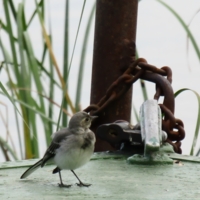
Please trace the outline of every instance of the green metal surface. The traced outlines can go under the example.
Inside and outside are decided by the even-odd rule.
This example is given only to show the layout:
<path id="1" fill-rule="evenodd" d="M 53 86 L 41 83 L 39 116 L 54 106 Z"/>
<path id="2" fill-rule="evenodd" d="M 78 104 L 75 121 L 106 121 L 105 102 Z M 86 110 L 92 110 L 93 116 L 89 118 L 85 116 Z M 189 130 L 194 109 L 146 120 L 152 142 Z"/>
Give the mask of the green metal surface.
<path id="1" fill-rule="evenodd" d="M 74 185 L 70 188 L 58 188 L 59 176 L 51 173 L 55 166 L 49 165 L 41 169 L 39 169 L 26 179 L 21 181 L 20 178 L 21 174 L 26 170 L 28 165 L 34 164 L 37 160 L 1 163 L 0 166 L 0 200 L 9 199 L 40 199 L 73 199 L 77 200 L 90 199 L 115 199 L 153 200 L 200 200 L 200 194 L 199 184 L 200 176 L 200 159 L 196 157 L 191 157 L 174 154 L 169 154 L 170 158 L 182 160 L 171 165 L 133 165 L 127 164 L 126 158 L 121 155 L 109 154 L 97 154 L 90 162 L 83 167 L 75 171 L 84 183 L 93 183 L 89 188 L 81 187 L 81 188 L 76 185 L 77 180 L 70 171 L 63 171 L 62 174 L 64 183 Z M 193 162 L 188 162 L 189 160 Z"/>
<path id="2" fill-rule="evenodd" d="M 164 144 L 160 146 L 158 151 L 146 151 L 145 154 L 146 152 L 145 156 L 139 154 L 135 154 L 127 158 L 127 162 L 130 164 L 148 164 L 146 165 L 153 164 L 159 164 L 157 165 L 164 164 L 173 164 L 173 160 L 169 156 L 170 152 L 171 154 L 173 153 L 174 155 L 174 151 L 172 146 L 167 143 L 164 143 Z"/>

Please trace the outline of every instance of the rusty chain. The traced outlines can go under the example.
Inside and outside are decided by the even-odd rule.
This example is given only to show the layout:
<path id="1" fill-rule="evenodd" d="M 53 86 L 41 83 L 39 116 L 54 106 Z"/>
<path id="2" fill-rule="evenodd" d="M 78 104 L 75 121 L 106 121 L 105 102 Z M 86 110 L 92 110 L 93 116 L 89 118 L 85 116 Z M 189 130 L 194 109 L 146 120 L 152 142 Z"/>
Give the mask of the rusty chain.
<path id="1" fill-rule="evenodd" d="M 159 96 L 164 96 L 163 104 L 159 104 L 163 115 L 162 125 L 162 129 L 168 134 L 167 142 L 171 144 L 177 153 L 181 153 L 181 143 L 180 141 L 184 139 L 185 135 L 184 127 L 183 122 L 179 119 L 174 118 L 174 95 L 173 90 L 171 85 L 172 81 L 172 72 L 169 67 L 165 66 L 160 69 L 152 65 L 148 64 L 144 58 L 140 58 L 135 61 L 130 63 L 129 66 L 119 78 L 110 85 L 105 94 L 100 100 L 97 104 L 92 104 L 83 110 L 93 115 L 97 115 L 104 111 L 104 109 L 110 105 L 114 101 L 115 101 L 121 97 L 127 92 L 134 82 L 135 82 L 139 79 L 147 80 L 156 84 L 156 92 L 154 96 L 154 100 L 159 100 Z"/>

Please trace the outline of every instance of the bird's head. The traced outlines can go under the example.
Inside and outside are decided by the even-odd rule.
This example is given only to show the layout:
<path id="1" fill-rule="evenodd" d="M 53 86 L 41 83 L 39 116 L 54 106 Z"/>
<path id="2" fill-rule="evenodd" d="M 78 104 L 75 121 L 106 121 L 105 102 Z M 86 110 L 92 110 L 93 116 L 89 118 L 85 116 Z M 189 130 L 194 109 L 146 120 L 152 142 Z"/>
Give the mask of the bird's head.
<path id="1" fill-rule="evenodd" d="M 69 126 L 70 130 L 72 128 L 80 128 L 78 127 L 86 129 L 90 127 L 91 125 L 92 120 L 98 117 L 99 116 L 91 116 L 87 113 L 83 111 L 79 112 L 78 112 L 73 115 L 69 122 Z"/>

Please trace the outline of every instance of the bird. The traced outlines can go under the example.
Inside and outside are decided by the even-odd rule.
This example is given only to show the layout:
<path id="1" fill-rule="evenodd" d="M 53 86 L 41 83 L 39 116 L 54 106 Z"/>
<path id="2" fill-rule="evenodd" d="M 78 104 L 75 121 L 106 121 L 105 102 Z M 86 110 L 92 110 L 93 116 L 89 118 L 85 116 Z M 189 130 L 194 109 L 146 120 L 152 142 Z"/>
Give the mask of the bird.
<path id="1" fill-rule="evenodd" d="M 71 187 L 71 185 L 67 185 L 63 183 L 61 175 L 61 170 L 67 169 L 71 171 L 79 181 L 78 186 L 83 186 L 88 187 L 92 184 L 83 183 L 76 174 L 74 170 L 82 166 L 87 163 L 90 159 L 94 151 L 94 146 L 96 141 L 95 134 L 89 129 L 93 120 L 99 116 L 92 116 L 87 113 L 83 111 L 81 111 L 74 114 L 71 118 L 69 122 L 68 127 L 62 129 L 52 134 L 52 139 L 51 143 L 47 149 L 42 159 L 41 159 L 29 168 L 22 174 L 20 178 L 23 179 L 27 177 L 40 167 L 42 167 L 48 163 L 54 163 L 57 167 L 53 170 L 52 174 L 59 173 L 60 183 L 57 184 L 61 187 Z"/>

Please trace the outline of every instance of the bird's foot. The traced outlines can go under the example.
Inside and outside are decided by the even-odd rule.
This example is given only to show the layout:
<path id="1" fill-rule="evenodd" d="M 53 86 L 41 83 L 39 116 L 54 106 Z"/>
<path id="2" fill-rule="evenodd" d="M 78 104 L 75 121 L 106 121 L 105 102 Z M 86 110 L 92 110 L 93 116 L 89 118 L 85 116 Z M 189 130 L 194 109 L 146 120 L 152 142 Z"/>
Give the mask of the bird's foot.
<path id="1" fill-rule="evenodd" d="M 61 187 L 69 188 L 73 185 L 67 185 L 62 183 L 58 183 L 58 186 Z"/>
<path id="2" fill-rule="evenodd" d="M 82 186 L 87 187 L 91 186 L 91 184 L 83 183 L 84 182 L 80 182 L 76 184 L 80 187 L 84 187 Z"/>

